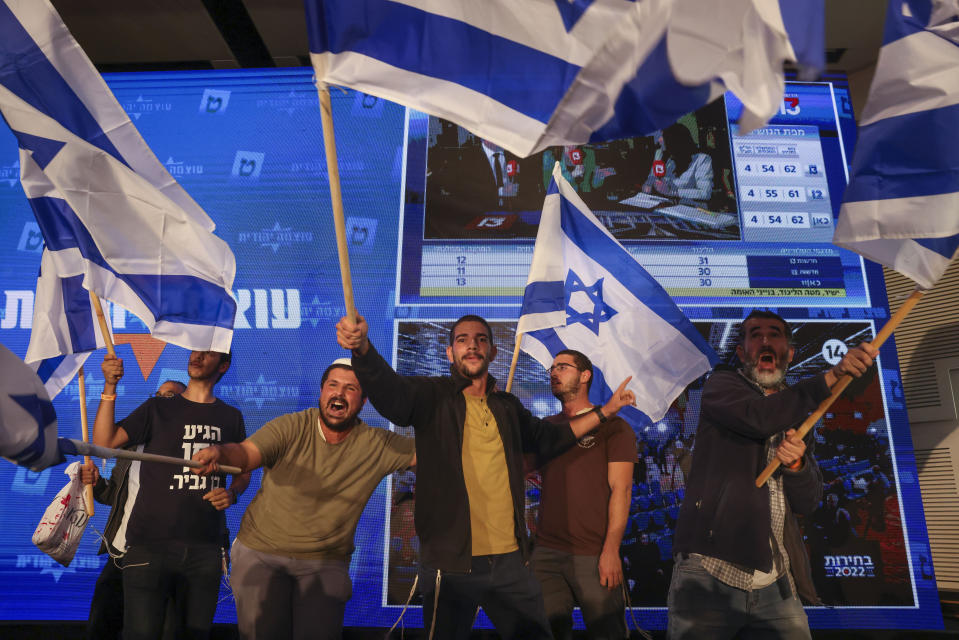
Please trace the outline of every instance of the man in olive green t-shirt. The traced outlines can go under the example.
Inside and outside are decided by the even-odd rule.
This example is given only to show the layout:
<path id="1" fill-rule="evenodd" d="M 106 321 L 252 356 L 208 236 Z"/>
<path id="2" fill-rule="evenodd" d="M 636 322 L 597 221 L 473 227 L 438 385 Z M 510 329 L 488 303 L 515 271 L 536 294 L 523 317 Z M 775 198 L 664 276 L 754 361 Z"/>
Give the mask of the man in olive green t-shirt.
<path id="1" fill-rule="evenodd" d="M 237 604 L 238 625 L 241 638 L 340 638 L 345 605 L 353 592 L 348 570 L 357 523 L 369 498 L 385 475 L 415 465 L 414 441 L 384 429 L 373 428 L 359 420 L 358 414 L 366 398 L 347 360 L 337 360 L 323 373 L 319 407 L 281 416 L 268 423 L 241 443 L 205 448 L 192 458 L 207 465 L 196 472 L 203 474 L 214 472 L 220 463 L 239 466 L 245 471 L 265 466 L 262 483 L 244 515 L 234 548 L 231 584 Z"/>

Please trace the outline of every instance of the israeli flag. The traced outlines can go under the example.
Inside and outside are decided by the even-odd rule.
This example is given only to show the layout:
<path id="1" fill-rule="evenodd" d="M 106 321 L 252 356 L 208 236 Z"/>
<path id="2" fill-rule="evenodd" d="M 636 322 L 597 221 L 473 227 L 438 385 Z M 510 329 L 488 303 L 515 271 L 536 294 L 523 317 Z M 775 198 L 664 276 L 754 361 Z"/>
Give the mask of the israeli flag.
<path id="1" fill-rule="evenodd" d="M 548 369 L 558 351 L 572 348 L 587 355 L 595 367 L 590 399 L 604 403 L 623 380 L 632 375 L 628 388 L 636 394 L 638 408 L 626 407 L 619 413 L 636 426 L 662 420 L 672 402 L 688 384 L 711 369 L 718 361 L 718 356 L 655 279 L 631 256 L 590 211 L 563 177 L 557 162 L 544 206 L 517 331 L 523 334 L 521 348 Z"/>
<path id="2" fill-rule="evenodd" d="M 47 0 L 1 0 L 0 5 L 0 111 L 16 137 L 20 148 L 21 182 L 39 223 L 55 274 L 62 279 L 81 277 L 81 286 L 129 310 L 149 327 L 154 337 L 189 349 L 229 351 L 236 307 L 231 291 L 235 272 L 235 259 L 227 244 L 212 234 L 213 223 L 156 159 Z"/>
<path id="3" fill-rule="evenodd" d="M 92 351 L 105 346 L 90 299 L 89 291 L 82 286 L 82 275 L 62 279 L 57 275 L 50 251 L 44 249 L 41 261 L 41 270 L 37 284 L 30 340 L 25 360 L 36 372 L 43 383 L 51 400 L 73 379 Z"/>
<path id="4" fill-rule="evenodd" d="M 889 3 L 884 39 L 872 84 L 863 110 L 851 172 L 833 242 L 897 271 L 914 280 L 921 289 L 932 288 L 959 252 L 959 51 L 959 4 L 940 0 L 896 0 Z"/>
<path id="5" fill-rule="evenodd" d="M 796 61 L 796 50 L 804 54 L 800 62 L 822 65 L 823 1 L 725 0 L 718 11 L 715 0 L 524 0 L 305 0 L 311 59 L 319 82 L 347 86 L 448 119 L 522 157 L 554 145 L 577 144 L 645 135 L 706 104 L 730 89 L 744 103 L 739 126 L 746 131 L 765 123 L 780 107 L 784 91 L 783 60 Z M 795 4 L 803 9 L 784 10 Z"/>
<path id="6" fill-rule="evenodd" d="M 62 462 L 64 458 L 58 447 L 56 414 L 50 399 L 37 375 L 21 360 L 4 346 L 0 344 L 0 455 L 10 461 L 37 471 Z"/>

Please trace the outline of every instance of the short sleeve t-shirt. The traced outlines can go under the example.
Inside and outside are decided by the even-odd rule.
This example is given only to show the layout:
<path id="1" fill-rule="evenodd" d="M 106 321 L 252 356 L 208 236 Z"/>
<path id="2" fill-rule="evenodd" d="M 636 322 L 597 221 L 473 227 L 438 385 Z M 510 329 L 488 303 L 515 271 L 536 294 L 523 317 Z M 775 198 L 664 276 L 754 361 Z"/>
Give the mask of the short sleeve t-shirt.
<path id="1" fill-rule="evenodd" d="M 606 533 L 609 500 L 611 493 L 608 480 L 608 462 L 635 462 L 637 457 L 636 437 L 631 427 L 619 417 L 613 417 L 606 424 L 582 436 L 573 447 L 541 467 L 542 487 L 539 524 L 537 528 L 536 544 L 578 555 L 597 555 L 601 552 Z M 561 416 L 554 416 L 546 420 L 555 421 Z"/>
<path id="2" fill-rule="evenodd" d="M 191 473 L 190 468 L 152 462 L 139 462 L 131 466 L 131 473 L 139 474 L 139 486 L 126 533 L 127 544 L 138 545 L 156 542 L 177 541 L 195 543 L 220 543 L 222 538 L 221 514 L 202 496 L 216 487 L 226 487 L 226 474 L 202 476 Z M 117 424 L 128 433 L 132 445 L 144 444 L 144 452 L 188 459 L 201 449 L 216 444 L 242 441 L 245 437 L 244 421 L 240 411 L 218 399 L 212 403 L 197 403 L 178 395 L 168 398 L 150 398 Z"/>
<path id="3" fill-rule="evenodd" d="M 320 432 L 318 408 L 311 408 L 274 419 L 253 434 L 249 439 L 261 452 L 265 470 L 261 486 L 244 515 L 238 537 L 248 547 L 263 552 L 306 558 L 334 557 L 347 560 L 352 553 L 356 526 L 369 498 L 385 476 L 410 466 L 414 452 L 414 441 L 385 429 L 371 427 L 361 422 L 355 425 L 345 440 L 335 444 L 328 443 Z"/>

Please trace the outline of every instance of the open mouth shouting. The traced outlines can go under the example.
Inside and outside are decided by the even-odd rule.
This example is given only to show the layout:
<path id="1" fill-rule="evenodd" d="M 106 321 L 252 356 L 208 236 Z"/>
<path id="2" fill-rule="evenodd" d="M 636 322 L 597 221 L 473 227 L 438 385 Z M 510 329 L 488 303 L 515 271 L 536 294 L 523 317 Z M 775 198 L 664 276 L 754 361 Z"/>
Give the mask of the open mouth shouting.
<path id="1" fill-rule="evenodd" d="M 326 406 L 328 415 L 333 418 L 343 419 L 349 415 L 349 404 L 343 397 L 334 397 L 329 400 Z"/>
<path id="2" fill-rule="evenodd" d="M 771 349 L 768 348 L 763 350 L 758 354 L 757 363 L 757 369 L 774 370 L 777 368 L 777 358 L 775 352 Z"/>

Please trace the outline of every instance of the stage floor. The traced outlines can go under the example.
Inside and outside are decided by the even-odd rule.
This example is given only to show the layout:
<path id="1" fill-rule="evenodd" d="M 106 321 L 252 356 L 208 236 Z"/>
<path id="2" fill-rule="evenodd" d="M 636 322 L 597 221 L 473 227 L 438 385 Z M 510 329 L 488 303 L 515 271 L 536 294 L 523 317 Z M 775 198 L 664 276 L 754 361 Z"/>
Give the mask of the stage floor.
<path id="1" fill-rule="evenodd" d="M 904 631 L 852 630 L 814 630 L 812 634 L 813 640 L 928 640 L 959 639 L 959 620 L 948 618 L 945 623 L 946 631 L 928 631 L 908 630 Z M 83 638 L 84 625 L 80 623 L 64 624 L 8 622 L 0 622 L 0 637 L 4 640 L 49 640 L 54 637 L 60 640 L 79 640 Z M 383 640 L 385 629 L 366 629 L 353 628 L 345 630 L 343 640 Z M 238 637 L 234 625 L 216 625 L 209 640 L 234 640 Z M 491 640 L 500 637 L 491 631 L 477 630 L 471 636 L 471 640 Z M 422 630 L 407 629 L 404 637 L 413 639 L 422 637 Z M 653 632 L 652 636 L 659 640 L 665 637 L 664 632 Z M 585 640 L 587 635 L 579 631 L 573 638 Z M 399 632 L 394 632 L 393 637 L 400 638 Z M 639 638 L 635 631 L 631 637 Z"/>

